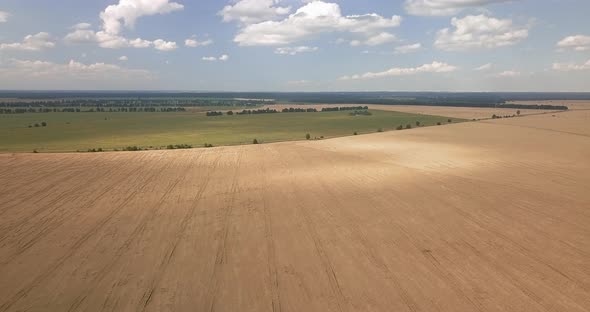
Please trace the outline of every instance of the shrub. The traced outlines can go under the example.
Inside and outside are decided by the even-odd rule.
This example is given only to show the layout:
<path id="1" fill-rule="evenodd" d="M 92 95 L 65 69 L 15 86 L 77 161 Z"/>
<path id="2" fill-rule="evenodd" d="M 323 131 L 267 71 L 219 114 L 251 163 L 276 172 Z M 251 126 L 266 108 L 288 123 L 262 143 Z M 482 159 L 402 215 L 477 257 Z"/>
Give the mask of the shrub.
<path id="1" fill-rule="evenodd" d="M 400 125 L 395 129 L 400 130 L 404 129 L 403 128 L 403 127 L 404 126 Z"/>
<path id="2" fill-rule="evenodd" d="M 415 123 L 417 127 L 420 127 L 421 124 L 420 121 L 416 121 L 416 123 Z"/>
<path id="3" fill-rule="evenodd" d="M 352 134 L 354 135 L 358 135 L 358 133 L 356 131 Z"/>
<path id="4" fill-rule="evenodd" d="M 98 152 L 103 152 L 103 149 L 102 148 L 98 148 L 97 151 Z"/>
<path id="5" fill-rule="evenodd" d="M 46 127 L 47 125 L 47 123 L 46 122 L 42 122 L 41 125 L 42 127 Z"/>
<path id="6" fill-rule="evenodd" d="M 377 132 L 383 132 L 383 129 L 382 128 L 378 128 Z"/>
<path id="7" fill-rule="evenodd" d="M 258 140 L 256 139 L 254 139 L 253 142 L 253 144 L 259 144 Z"/>
<path id="8" fill-rule="evenodd" d="M 448 123 L 452 123 L 454 121 L 452 119 L 448 119 Z"/>
<path id="9" fill-rule="evenodd" d="M 34 148 L 33 153 L 37 153 L 39 152 L 35 149 Z"/>
<path id="10" fill-rule="evenodd" d="M 37 122 L 36 124 L 35 122 L 34 127 L 40 127 L 40 126 Z"/>
<path id="11" fill-rule="evenodd" d="M 411 124 L 407 124 L 405 128 L 407 129 L 411 129 L 412 127 L 412 125 Z"/>
<path id="12" fill-rule="evenodd" d="M 437 122 L 437 126 L 438 124 L 440 127 L 441 123 L 442 122 Z"/>
<path id="13" fill-rule="evenodd" d="M 310 140 L 311 136 L 308 132 L 306 135 L 306 139 L 309 140 Z"/>
<path id="14" fill-rule="evenodd" d="M 205 143 L 204 146 L 206 148 L 210 148 L 214 146 L 211 144 Z"/>
<path id="15" fill-rule="evenodd" d="M 229 111 L 226 113 L 229 117 L 230 116 L 234 115 L 233 111 Z"/>
<path id="16" fill-rule="evenodd" d="M 28 128 L 32 128 L 32 125 L 28 125 Z"/>
<path id="17" fill-rule="evenodd" d="M 167 149 L 174 149 L 174 146 L 172 145 L 167 145 Z"/>
<path id="18" fill-rule="evenodd" d="M 516 114 L 519 116 L 521 115 L 521 111 L 519 110 L 518 109 Z"/>

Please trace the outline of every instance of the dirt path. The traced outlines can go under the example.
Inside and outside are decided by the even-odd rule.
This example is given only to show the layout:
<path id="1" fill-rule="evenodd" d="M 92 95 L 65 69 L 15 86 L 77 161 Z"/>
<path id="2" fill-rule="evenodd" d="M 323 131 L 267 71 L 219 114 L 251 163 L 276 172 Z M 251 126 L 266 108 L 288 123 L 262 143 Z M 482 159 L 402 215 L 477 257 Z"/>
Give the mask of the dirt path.
<path id="1" fill-rule="evenodd" d="M 295 142 L 193 150 L 76 154 L 2 154 L 0 161 L 0 311 L 433 311 L 590 311 L 590 161 L 590 141 L 586 111 L 571 111 L 555 117 L 547 115 L 467 123 L 308 142 Z"/>

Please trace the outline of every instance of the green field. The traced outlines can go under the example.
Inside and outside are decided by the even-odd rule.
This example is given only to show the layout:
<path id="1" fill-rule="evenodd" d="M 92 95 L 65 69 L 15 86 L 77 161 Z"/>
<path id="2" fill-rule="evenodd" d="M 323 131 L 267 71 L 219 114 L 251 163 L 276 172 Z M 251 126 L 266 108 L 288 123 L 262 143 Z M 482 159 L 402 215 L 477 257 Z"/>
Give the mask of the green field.
<path id="1" fill-rule="evenodd" d="M 375 132 L 380 128 L 386 131 L 408 123 L 415 127 L 415 122 L 419 121 L 426 126 L 434 125 L 438 122 L 447 123 L 447 117 L 419 115 L 396 112 L 372 111 L 372 116 L 350 116 L 346 110 L 341 112 L 289 113 L 208 117 L 203 113 L 39 113 L 0 115 L 0 152 L 31 152 L 35 150 L 40 152 L 85 151 L 92 148 L 101 148 L 105 150 L 120 149 L 127 146 L 139 146 L 145 148 L 158 148 L 173 144 L 190 144 L 198 148 L 207 143 L 217 145 L 250 144 L 256 138 L 260 143 L 293 140 L 304 140 L 307 132 L 313 137 L 332 137 L 352 135 L 356 130 L 359 134 Z M 47 127 L 27 127 L 42 122 L 47 122 Z M 453 122 L 462 121 L 453 118 Z"/>

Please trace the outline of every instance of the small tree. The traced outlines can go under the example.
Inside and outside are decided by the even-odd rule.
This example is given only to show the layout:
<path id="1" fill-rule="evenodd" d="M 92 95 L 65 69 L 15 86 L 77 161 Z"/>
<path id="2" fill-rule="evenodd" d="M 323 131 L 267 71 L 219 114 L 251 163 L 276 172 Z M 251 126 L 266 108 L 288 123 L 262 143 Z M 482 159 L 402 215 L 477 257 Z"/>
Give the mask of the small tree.
<path id="1" fill-rule="evenodd" d="M 254 139 L 253 142 L 253 144 L 259 144 L 258 140 L 256 139 Z"/>
<path id="2" fill-rule="evenodd" d="M 234 114 L 233 111 L 228 111 L 227 114 L 228 116 L 232 116 Z"/>
<path id="3" fill-rule="evenodd" d="M 306 135 L 306 139 L 309 140 L 310 140 L 311 136 L 308 132 Z"/>
<path id="4" fill-rule="evenodd" d="M 416 123 L 415 123 L 417 127 L 420 127 L 421 124 L 420 121 L 416 121 Z"/>
<path id="5" fill-rule="evenodd" d="M 521 111 L 519 110 L 517 110 L 517 116 L 520 116 L 521 115 Z"/>

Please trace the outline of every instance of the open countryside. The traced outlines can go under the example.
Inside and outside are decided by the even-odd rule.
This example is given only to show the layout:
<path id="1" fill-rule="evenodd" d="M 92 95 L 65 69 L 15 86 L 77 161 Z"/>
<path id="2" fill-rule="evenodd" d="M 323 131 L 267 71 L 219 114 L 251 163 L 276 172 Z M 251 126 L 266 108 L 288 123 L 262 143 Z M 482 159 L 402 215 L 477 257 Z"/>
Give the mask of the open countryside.
<path id="1" fill-rule="evenodd" d="M 571 111 L 559 113 L 465 123 L 322 140 L 171 151 L 47 154 L 0 154 L 0 182 L 3 186 L 0 226 L 0 274 L 5 282 L 0 285 L 1 311 L 94 310 L 98 306 L 113 310 L 180 310 L 255 311 L 336 311 L 340 310 L 421 311 L 586 311 L 590 304 L 589 221 L 590 149 L 587 111 Z"/>
<path id="2" fill-rule="evenodd" d="M 404 127 L 429 126 L 449 123 L 449 117 L 422 115 L 388 111 L 370 110 L 370 115 L 351 115 L 351 111 L 304 113 L 285 113 L 242 115 L 228 115 L 209 117 L 204 113 L 149 113 L 122 113 L 95 112 L 91 113 L 42 113 L 8 114 L 0 115 L 0 151 L 43 152 L 85 151 L 89 149 L 120 150 L 130 146 L 136 146 L 147 149 L 165 148 L 169 145 L 187 144 L 196 147 L 201 147 L 205 144 L 222 145 L 251 144 L 255 138 L 261 143 L 291 140 L 305 140 L 308 133 L 313 138 L 325 138 L 375 132 L 395 129 L 400 126 Z M 451 123 L 464 121 L 457 118 L 451 118 Z M 46 121 L 47 126 L 34 127 Z"/>

